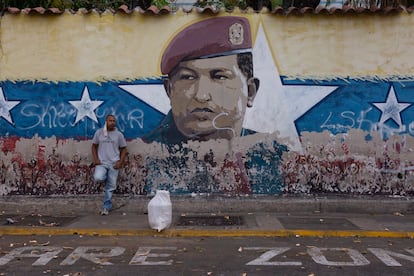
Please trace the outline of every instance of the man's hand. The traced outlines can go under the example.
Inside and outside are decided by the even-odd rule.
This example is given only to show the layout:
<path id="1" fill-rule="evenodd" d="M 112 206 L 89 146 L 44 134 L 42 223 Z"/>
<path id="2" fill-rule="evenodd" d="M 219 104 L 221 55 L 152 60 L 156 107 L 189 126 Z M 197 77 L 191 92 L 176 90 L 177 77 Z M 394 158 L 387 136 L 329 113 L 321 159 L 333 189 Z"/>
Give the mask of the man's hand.
<path id="1" fill-rule="evenodd" d="M 123 167 L 123 163 L 119 160 L 120 161 L 117 161 L 113 167 L 115 169 L 121 169 Z"/>

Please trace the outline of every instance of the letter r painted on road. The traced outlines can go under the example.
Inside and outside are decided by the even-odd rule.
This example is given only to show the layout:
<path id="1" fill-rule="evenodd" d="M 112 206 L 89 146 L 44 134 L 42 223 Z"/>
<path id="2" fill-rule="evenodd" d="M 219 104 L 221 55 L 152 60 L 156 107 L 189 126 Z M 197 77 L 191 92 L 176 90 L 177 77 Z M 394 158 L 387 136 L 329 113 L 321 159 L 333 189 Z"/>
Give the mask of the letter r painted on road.
<path id="1" fill-rule="evenodd" d="M 72 265 L 81 258 L 85 259 L 97 264 L 104 265 L 112 265 L 112 263 L 100 258 L 106 258 L 118 256 L 124 253 L 125 248 L 121 247 L 102 247 L 98 246 L 96 247 L 78 247 L 59 264 L 62 265 Z"/>

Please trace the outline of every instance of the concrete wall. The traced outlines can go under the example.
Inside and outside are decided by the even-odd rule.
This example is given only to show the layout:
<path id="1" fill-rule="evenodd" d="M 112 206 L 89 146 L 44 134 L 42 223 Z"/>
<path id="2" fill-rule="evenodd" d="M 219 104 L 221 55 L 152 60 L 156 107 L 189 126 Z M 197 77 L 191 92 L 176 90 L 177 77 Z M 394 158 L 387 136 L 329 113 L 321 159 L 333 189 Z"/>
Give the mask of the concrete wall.
<path id="1" fill-rule="evenodd" d="M 407 195 L 413 193 L 414 165 L 413 151 L 414 143 L 414 60 L 410 55 L 414 49 L 414 36 L 410 28 L 414 22 L 414 17 L 406 13 L 395 15 L 366 14 L 281 16 L 264 13 L 221 12 L 217 15 L 178 12 L 174 14 L 158 16 L 143 14 L 106 13 L 47 15 L 6 14 L 0 18 L 0 194 L 42 195 L 89 194 L 101 192 L 102 185 L 93 183 L 90 148 L 93 133 L 104 124 L 105 115 L 112 113 L 116 116 L 118 127 L 128 140 L 128 161 L 119 178 L 118 192 L 128 194 L 146 194 L 158 189 L 167 189 L 176 194 L 187 193 L 247 194 L 314 193 L 377 194 Z M 243 123 L 244 135 L 206 140 L 190 139 L 177 143 L 163 143 L 153 135 L 162 133 L 162 124 L 168 116 L 172 103 L 165 92 L 160 65 L 163 54 L 168 44 L 179 31 L 201 20 L 227 16 L 240 16 L 249 20 L 253 45 L 254 76 L 261 81 L 252 108 L 246 108 Z M 220 105 L 229 104 L 229 97 L 223 96 Z"/>

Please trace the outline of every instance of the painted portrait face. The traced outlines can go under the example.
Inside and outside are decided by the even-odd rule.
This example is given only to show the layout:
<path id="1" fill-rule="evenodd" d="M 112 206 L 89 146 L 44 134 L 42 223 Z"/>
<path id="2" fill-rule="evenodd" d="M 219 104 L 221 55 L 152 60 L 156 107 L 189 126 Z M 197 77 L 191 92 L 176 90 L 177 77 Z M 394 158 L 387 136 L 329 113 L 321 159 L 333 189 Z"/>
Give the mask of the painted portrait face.
<path id="1" fill-rule="evenodd" d="M 171 102 L 172 113 L 176 126 L 181 133 L 190 139 L 198 140 L 221 139 L 231 139 L 236 136 L 240 136 L 245 112 L 247 106 L 251 105 L 256 94 L 256 86 L 253 78 L 249 79 L 243 74 L 238 65 L 237 60 L 237 55 L 231 55 L 212 58 L 191 60 L 180 62 L 170 75 L 170 78 L 165 80 L 164 85 Z"/>

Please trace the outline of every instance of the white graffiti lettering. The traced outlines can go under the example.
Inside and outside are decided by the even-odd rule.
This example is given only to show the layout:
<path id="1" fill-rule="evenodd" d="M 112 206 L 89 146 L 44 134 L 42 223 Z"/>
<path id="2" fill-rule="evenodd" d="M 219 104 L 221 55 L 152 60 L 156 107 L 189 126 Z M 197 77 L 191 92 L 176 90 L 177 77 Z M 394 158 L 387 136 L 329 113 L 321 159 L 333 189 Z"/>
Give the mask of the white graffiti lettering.
<path id="1" fill-rule="evenodd" d="M 375 127 L 375 123 L 374 123 L 371 121 L 366 119 L 366 115 L 373 109 L 371 108 L 369 108 L 369 109 L 361 111 L 359 116 L 357 119 L 357 123 L 359 123 L 358 128 L 358 129 L 362 129 L 364 125 L 364 124 L 368 124 L 368 127 L 364 128 L 372 131 Z"/>
<path id="2" fill-rule="evenodd" d="M 348 131 L 352 128 L 360 129 L 364 129 L 370 131 L 375 131 L 380 132 L 381 137 L 388 137 L 392 135 L 400 135 L 408 131 L 409 135 L 414 135 L 414 121 L 407 125 L 402 125 L 397 128 L 392 127 L 383 123 L 375 122 L 371 121 L 366 118 L 368 113 L 373 109 L 369 108 L 361 111 L 357 118 L 356 115 L 353 111 L 344 111 L 339 114 L 339 117 L 346 120 L 344 121 L 348 123 L 339 124 L 341 123 L 331 123 L 333 115 L 331 111 L 329 114 L 320 126 L 321 129 L 327 129 L 333 131 L 338 131 L 343 132 Z"/>
<path id="3" fill-rule="evenodd" d="M 411 122 L 408 126 L 408 132 L 409 134 L 414 136 L 414 122 Z"/>
<path id="4" fill-rule="evenodd" d="M 131 111 L 128 114 L 127 119 L 129 122 L 129 126 L 132 130 L 133 129 L 135 124 L 137 124 L 140 129 L 141 127 L 141 130 L 144 126 L 143 125 L 144 115 L 141 109 L 136 109 Z"/>
<path id="5" fill-rule="evenodd" d="M 349 127 L 344 126 L 339 124 L 332 124 L 328 123 L 330 120 L 332 116 L 332 112 L 329 112 L 329 114 L 325 121 L 320 125 L 321 130 L 322 129 L 325 128 L 331 130 L 348 130 Z"/>
<path id="6" fill-rule="evenodd" d="M 34 103 L 23 104 L 20 113 L 20 123 L 16 128 L 23 130 L 28 130 L 38 128 L 47 128 L 51 129 L 56 128 L 61 128 L 74 127 L 75 125 L 76 109 L 64 103 L 56 104 L 50 102 L 46 102 L 43 104 L 32 104 Z M 114 114 L 117 119 L 117 126 L 122 132 L 127 128 L 135 129 L 136 127 L 142 129 L 144 126 L 144 112 L 140 109 L 135 109 L 131 110 L 126 114 L 122 113 L 125 111 L 117 111 L 112 107 L 105 109 L 101 109 L 99 113 L 97 113 L 97 117 L 101 122 L 107 114 Z"/>
<path id="7" fill-rule="evenodd" d="M 51 106 L 49 101 L 46 105 L 34 104 L 27 104 L 22 106 L 21 112 L 22 122 L 24 123 L 28 121 L 32 123 L 26 126 L 18 125 L 19 129 L 26 130 L 38 127 L 49 128 L 64 128 L 69 126 L 72 127 L 74 126 L 74 122 L 72 122 L 76 111 L 75 109 L 69 107 L 62 103 L 58 105 Z M 27 118 L 31 120 L 23 119 Z M 67 119 L 70 118 L 70 121 Z"/>

